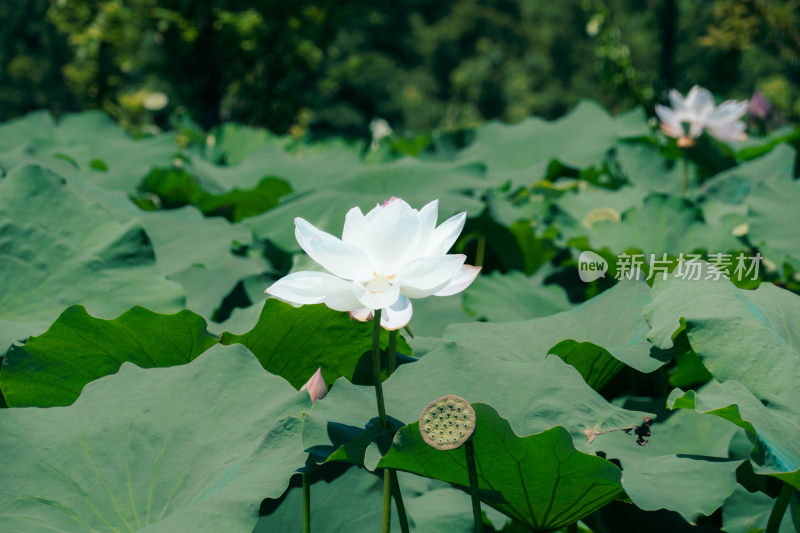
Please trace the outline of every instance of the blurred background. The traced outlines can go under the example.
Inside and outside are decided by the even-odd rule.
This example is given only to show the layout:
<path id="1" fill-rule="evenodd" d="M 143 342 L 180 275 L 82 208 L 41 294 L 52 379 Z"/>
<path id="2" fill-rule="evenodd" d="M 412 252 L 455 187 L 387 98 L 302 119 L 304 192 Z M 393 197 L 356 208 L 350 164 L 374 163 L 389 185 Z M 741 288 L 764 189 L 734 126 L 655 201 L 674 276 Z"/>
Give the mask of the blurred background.
<path id="1" fill-rule="evenodd" d="M 686 91 L 695 83 L 709 88 L 718 98 L 750 99 L 757 90 L 767 100 L 759 108 L 772 124 L 798 120 L 800 113 L 800 0 L 565 0 L 553 1 L 489 0 L 315 0 L 290 2 L 277 0 L 0 0 L 0 122 L 42 108 L 58 113 L 102 108 L 135 134 L 173 128 L 187 122 L 207 129 L 228 119 L 296 136 L 369 136 L 369 122 L 380 116 L 401 133 L 469 128 L 492 118 L 514 123 L 532 114 L 557 118 L 582 98 L 595 99 L 615 113 L 640 104 L 651 112 L 655 102 L 664 100 L 670 86 Z"/>

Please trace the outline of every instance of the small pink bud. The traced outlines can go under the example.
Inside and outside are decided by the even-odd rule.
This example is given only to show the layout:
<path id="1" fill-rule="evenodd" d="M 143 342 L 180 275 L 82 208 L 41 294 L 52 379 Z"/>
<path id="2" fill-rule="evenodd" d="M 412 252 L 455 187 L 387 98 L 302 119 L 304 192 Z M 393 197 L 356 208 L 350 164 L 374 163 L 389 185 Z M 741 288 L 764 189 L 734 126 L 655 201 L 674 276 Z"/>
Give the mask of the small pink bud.
<path id="1" fill-rule="evenodd" d="M 753 120 L 764 120 L 772 114 L 773 109 L 770 103 L 760 91 L 756 91 L 753 95 L 749 103 L 748 111 L 749 117 Z"/>
<path id="2" fill-rule="evenodd" d="M 309 394 L 312 404 L 316 401 L 325 397 L 327 393 L 327 388 L 321 372 L 321 368 L 318 369 L 303 386 L 300 390 L 307 390 Z"/>
<path id="3" fill-rule="evenodd" d="M 374 315 L 374 311 L 369 308 L 361 308 L 350 312 L 349 314 L 351 318 L 361 322 L 366 322 L 372 320 Z"/>

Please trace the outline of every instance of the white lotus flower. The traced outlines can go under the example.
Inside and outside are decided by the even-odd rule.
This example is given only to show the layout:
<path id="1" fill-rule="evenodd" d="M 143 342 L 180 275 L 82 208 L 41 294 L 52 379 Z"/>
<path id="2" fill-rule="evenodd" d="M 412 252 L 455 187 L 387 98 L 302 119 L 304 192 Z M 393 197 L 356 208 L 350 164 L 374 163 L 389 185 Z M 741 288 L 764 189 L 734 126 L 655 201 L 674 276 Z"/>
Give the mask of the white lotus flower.
<path id="1" fill-rule="evenodd" d="M 374 310 L 381 309 L 381 325 L 388 330 L 400 329 L 408 323 L 412 315 L 411 298 L 453 295 L 466 289 L 478 275 L 480 268 L 464 264 L 466 256 L 462 254 L 447 254 L 463 229 L 467 213 L 455 215 L 437 227 L 438 200 L 432 201 L 418 211 L 402 200 L 393 197 L 382 205 L 377 205 L 365 215 L 356 206 L 347 213 L 341 240 L 320 230 L 302 218 L 295 219 L 297 241 L 309 256 L 330 273 L 305 271 L 292 273 L 273 284 L 265 292 L 295 306 L 323 303 L 333 310 L 348 311 L 353 318 L 362 321 L 371 320 Z"/>
<path id="2" fill-rule="evenodd" d="M 671 107 L 656 105 L 655 110 L 661 122 L 661 128 L 669 136 L 678 139 L 678 144 L 683 147 L 692 146 L 695 138 L 699 137 L 704 130 L 719 140 L 725 142 L 743 140 L 748 137 L 744 132 L 745 124 L 739 120 L 747 111 L 749 102 L 729 100 L 716 107 L 712 95 L 708 90 L 695 85 L 689 92 L 685 98 L 673 88 L 669 95 Z M 683 125 L 689 124 L 688 133 Z"/>
<path id="3" fill-rule="evenodd" d="M 306 390 L 310 397 L 312 404 L 316 401 L 323 398 L 327 395 L 327 388 L 321 372 L 321 368 L 318 368 L 316 372 L 309 379 L 300 390 Z"/>
<path id="4" fill-rule="evenodd" d="M 388 122 L 384 119 L 379 117 L 372 120 L 369 125 L 372 138 L 371 146 L 371 150 L 376 150 L 380 145 L 381 140 L 384 138 L 389 137 L 393 134 L 393 130 Z"/>

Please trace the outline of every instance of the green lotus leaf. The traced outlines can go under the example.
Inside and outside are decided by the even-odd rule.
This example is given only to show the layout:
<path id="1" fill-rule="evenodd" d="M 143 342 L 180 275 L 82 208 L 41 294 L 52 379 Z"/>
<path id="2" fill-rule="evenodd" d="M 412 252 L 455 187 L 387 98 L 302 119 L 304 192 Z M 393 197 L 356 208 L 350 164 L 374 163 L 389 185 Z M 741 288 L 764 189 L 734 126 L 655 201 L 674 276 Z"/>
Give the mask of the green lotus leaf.
<path id="1" fill-rule="evenodd" d="M 220 217 L 203 217 L 201 213 L 191 206 L 187 206 L 180 209 L 137 213 L 139 218 L 154 246 L 158 265 L 166 275 L 174 275 L 190 266 L 199 264 L 210 267 L 221 261 L 230 251 L 234 244 L 247 245 L 252 242 L 252 235 L 248 228 L 240 225 L 232 224 Z"/>
<path id="2" fill-rule="evenodd" d="M 151 243 L 140 225 L 133 223 L 120 224 L 104 206 L 87 199 L 61 177 L 41 167 L 25 166 L 12 170 L 0 184 L 0 263 L 4 264 L 0 280 L 0 345 L 6 347 L 12 342 L 43 331 L 66 306 L 79 303 L 86 306 L 91 313 L 102 316 L 115 316 L 136 304 L 162 312 L 178 311 L 183 301 L 183 292 L 178 284 L 166 280 L 157 268 Z"/>
<path id="3" fill-rule="evenodd" d="M 224 299 L 233 293 L 238 284 L 254 276 L 258 276 L 271 267 L 266 261 L 257 256 L 241 256 L 223 253 L 218 261 L 209 266 L 198 264 L 192 265 L 170 277 L 180 283 L 187 295 L 185 307 L 199 314 L 208 320 L 215 320 Z M 224 328 L 214 323 L 213 330 L 221 332 Z"/>
<path id="4" fill-rule="evenodd" d="M 607 402 L 586 384 L 578 372 L 557 357 L 523 362 L 511 361 L 498 357 L 498 351 L 474 350 L 467 341 L 449 341 L 414 363 L 400 366 L 383 385 L 388 416 L 401 426 L 415 421 L 429 402 L 445 393 L 488 404 L 505 413 L 515 433 L 522 435 L 540 432 L 556 426 L 565 427 L 577 442 L 585 441 L 587 428 L 606 430 L 641 423 L 644 413 L 622 409 Z M 324 460 L 340 446 L 359 437 L 377 414 L 373 388 L 353 385 L 340 379 L 333 386 L 323 402 L 318 402 L 304 420 L 304 447 Z M 358 454 L 349 450 L 350 458 Z M 632 437 L 629 445 L 636 446 Z"/>
<path id="5" fill-rule="evenodd" d="M 640 208 L 647 193 L 641 189 L 626 185 L 614 191 L 593 186 L 581 187 L 565 193 L 555 204 L 560 213 L 555 220 L 555 224 L 562 236 L 568 241 L 575 238 L 587 236 L 590 228 L 603 221 L 615 223 L 620 223 L 623 213 L 634 208 Z"/>
<path id="6" fill-rule="evenodd" d="M 154 166 L 167 165 L 178 150 L 174 134 L 163 134 L 139 140 L 133 140 L 105 113 L 98 111 L 87 111 L 80 113 L 66 114 L 56 123 L 47 113 L 37 112 L 2 126 L 2 136 L 10 140 L 0 144 L 0 152 L 11 149 L 24 150 L 31 154 L 69 158 L 81 170 L 89 181 L 103 188 L 133 193 L 140 181 Z"/>
<path id="7" fill-rule="evenodd" d="M 711 515 L 721 504 L 736 486 L 736 470 L 742 461 L 711 461 L 707 459 L 675 456 L 651 457 L 647 462 L 625 462 L 625 476 L 632 481 L 623 484 L 626 493 L 639 508 L 650 511 L 661 509 L 677 510 L 686 517 L 701 515 Z"/>
<path id="8" fill-rule="evenodd" d="M 765 531 L 768 519 L 775 500 L 762 492 L 750 492 L 739 485 L 734 492 L 726 501 L 722 511 L 724 530 L 728 533 L 751 533 L 755 531 Z M 791 512 L 787 510 L 781 522 L 777 533 L 792 533 L 798 531 L 800 516 L 796 517 L 794 527 L 792 523 L 793 519 Z"/>
<path id="9" fill-rule="evenodd" d="M 800 240 L 794 230 L 800 223 L 800 212 L 797 208 L 800 197 L 800 185 L 787 174 L 780 174 L 756 184 L 746 201 L 748 211 L 747 220 L 749 227 L 749 237 L 752 243 L 760 248 L 762 255 L 779 265 L 788 264 L 792 265 L 795 271 L 800 270 Z"/>
<path id="10" fill-rule="evenodd" d="M 602 453 L 605 458 L 619 460 L 623 468 L 622 484 L 626 493 L 636 506 L 649 512 L 664 509 L 677 512 L 689 521 L 695 521 L 698 515 L 710 516 L 737 487 L 736 470 L 743 461 L 729 459 L 729 449 L 733 438 L 742 429 L 724 420 L 688 411 L 679 411 L 662 422 L 657 420 L 651 427 L 651 434 L 645 446 L 630 446 L 631 436 L 621 431 L 597 435 L 592 442 L 577 448 L 586 452 Z"/>
<path id="11" fill-rule="evenodd" d="M 364 168 L 355 152 L 340 150 L 330 150 L 320 154 L 304 155 L 290 153 L 277 144 L 269 144 L 250 153 L 237 164 L 226 166 L 218 165 L 196 156 L 190 159 L 191 164 L 188 170 L 197 178 L 205 191 L 215 194 L 220 194 L 237 189 L 253 189 L 266 177 L 280 178 L 288 183 L 293 191 L 300 192 L 316 189 L 320 183 L 331 184 L 351 176 Z"/>
<path id="12" fill-rule="evenodd" d="M 738 380 L 759 397 L 769 394 L 778 394 L 796 387 L 797 377 L 800 373 L 800 333 L 792 325 L 800 321 L 800 296 L 770 284 L 763 284 L 756 290 L 741 290 L 726 280 L 685 280 L 672 276 L 665 281 L 657 280 L 653 288 L 653 301 L 646 307 L 645 316 L 650 327 L 648 339 L 660 348 L 669 348 L 678 332 L 685 329 L 690 345 L 703 364 L 718 381 Z"/>
<path id="13" fill-rule="evenodd" d="M 712 414 L 728 420 L 745 429 L 753 445 L 750 459 L 756 473 L 774 476 L 800 490 L 800 391 L 796 388 L 775 394 L 766 394 L 759 399 L 740 382 L 731 380 L 723 383 L 713 381 L 698 391 L 673 390 L 668 399 L 668 407 L 673 408 L 693 409 L 698 412 Z"/>
<path id="14" fill-rule="evenodd" d="M 303 466 L 306 455 L 299 446 L 300 415 L 309 405 L 309 399 L 280 378 L 264 372 L 246 348 L 216 346 L 190 364 L 170 368 L 144 369 L 125 363 L 117 374 L 91 382 L 72 406 L 45 409 L 27 408 L 0 409 L 0 473 L 6 482 L 0 485 L 0 531 L 37 532 L 54 528 L 64 532 L 111 531 L 251 533 L 257 522 L 260 503 L 264 497 L 277 498 L 284 490 L 296 468 Z"/>
<path id="15" fill-rule="evenodd" d="M 429 339 L 436 343 L 436 339 L 442 337 L 448 326 L 455 323 L 473 322 L 476 318 L 468 313 L 463 305 L 464 293 L 447 297 L 432 297 L 413 300 L 413 316 L 412 321 L 408 326 L 415 337 L 406 339 L 413 348 L 416 356 L 418 351 L 417 346 Z"/>
<path id="16" fill-rule="evenodd" d="M 642 195 L 647 192 L 656 192 L 679 195 L 681 191 L 683 176 L 682 161 L 670 161 L 661 156 L 656 148 L 647 144 L 620 144 L 617 148 L 617 157 L 623 172 L 635 189 L 639 190 Z"/>
<path id="17" fill-rule="evenodd" d="M 731 148 L 736 152 L 737 159 L 744 160 L 748 160 L 762 155 L 772 150 L 777 146 L 780 146 L 800 137 L 800 128 L 794 127 L 790 125 L 784 125 L 773 130 L 764 136 L 749 136 L 743 140 L 730 143 Z"/>
<path id="18" fill-rule="evenodd" d="M 85 385 L 98 378 L 117 372 L 123 363 L 128 362 L 143 368 L 172 366 L 188 363 L 217 342 L 207 331 L 204 319 L 187 310 L 172 315 L 162 315 L 140 307 L 135 307 L 111 321 L 92 317 L 80 304 L 66 309 L 45 333 L 28 339 L 23 346 L 12 346 L 5 355 L 0 376 L 2 391 L 8 405 L 13 407 L 69 405 L 77 399 Z"/>
<path id="19" fill-rule="evenodd" d="M 596 297 L 570 310 L 553 315 L 520 322 L 463 324 L 452 325 L 446 330 L 445 340 L 458 340 L 472 349 L 489 353 L 499 359 L 522 361 L 540 360 L 549 354 L 556 354 L 575 367 L 592 387 L 599 388 L 606 384 L 625 364 L 645 373 L 654 371 L 670 359 L 670 355 L 656 348 L 646 338 L 649 329 L 642 310 L 650 303 L 650 289 L 644 282 L 629 281 L 620 283 Z"/>
<path id="20" fill-rule="evenodd" d="M 209 323 L 209 330 L 216 335 L 221 335 L 226 332 L 230 334 L 242 335 L 253 329 L 258 322 L 258 319 L 264 306 L 268 300 L 264 300 L 247 307 L 237 307 L 233 309 L 231 314 L 227 319 L 220 323 Z"/>
<path id="21" fill-rule="evenodd" d="M 677 355 L 675 362 L 675 366 L 669 369 L 669 382 L 672 387 L 688 387 L 698 384 L 703 384 L 711 380 L 713 377 L 694 352 L 689 351 Z"/>
<path id="22" fill-rule="evenodd" d="M 358 467 L 350 467 L 342 474 L 332 479 L 311 474 L 311 531 L 371 533 L 379 529 L 381 525 L 383 481 L 381 477 Z M 400 472 L 398 478 L 412 531 L 438 533 L 462 532 L 468 533 L 474 530 L 469 496 L 447 484 Z M 280 531 L 292 531 L 297 529 L 302 505 L 301 487 L 292 487 L 276 509 L 261 517 L 254 533 L 270 533 Z M 393 507 L 391 529 L 397 531 L 401 530 L 394 505 Z"/>
<path id="23" fill-rule="evenodd" d="M 678 331 L 685 330 L 690 345 L 703 364 L 716 379 L 698 392 L 674 390 L 669 400 L 673 407 L 683 407 L 724 417 L 747 430 L 755 445 L 751 458 L 758 473 L 770 474 L 800 485 L 800 426 L 797 422 L 800 418 L 800 397 L 797 392 L 796 377 L 800 371 L 800 338 L 791 325 L 800 319 L 800 296 L 770 284 L 762 284 L 757 290 L 742 290 L 725 280 L 683 280 L 673 277 L 654 285 L 654 297 L 645 314 L 652 329 L 648 336 L 657 346 L 668 347 Z"/>
<path id="24" fill-rule="evenodd" d="M 345 313 L 334 311 L 321 304 L 303 306 L 298 308 L 274 299 L 268 299 L 264 305 L 255 327 L 248 332 L 240 335 L 225 333 L 222 338 L 222 344 L 243 344 L 254 353 L 265 369 L 286 379 L 299 389 L 320 366 L 326 382 L 331 383 L 341 376 L 353 381 L 368 368 L 371 383 L 372 324 L 356 322 Z M 398 338 L 398 352 L 410 354 L 411 350 L 402 338 Z M 388 332 L 381 330 L 382 346 L 388 344 Z"/>
<path id="25" fill-rule="evenodd" d="M 276 144 L 284 149 L 295 140 L 289 136 L 278 136 L 265 129 L 230 122 L 226 122 L 212 129 L 210 133 L 214 141 L 207 144 L 205 156 L 211 161 L 218 161 L 223 160 L 229 165 L 236 165 L 242 162 L 248 154 L 267 145 Z"/>
<path id="26" fill-rule="evenodd" d="M 705 183 L 699 192 L 703 194 L 724 202 L 734 204 L 739 204 L 743 202 L 758 183 L 777 174 L 783 174 L 792 175 L 796 156 L 795 150 L 789 144 L 781 144 L 765 155 L 748 161 L 712 176 L 710 180 Z"/>
<path id="27" fill-rule="evenodd" d="M 479 318 L 495 322 L 518 321 L 545 316 L 567 310 L 571 306 L 564 290 L 556 285 L 544 285 L 542 274 L 529 277 L 519 272 L 511 272 L 507 274 L 500 274 L 495 272 L 487 276 L 479 276 L 464 294 L 464 305 L 467 311 Z"/>
<path id="28" fill-rule="evenodd" d="M 484 502 L 536 530 L 552 530 L 574 522 L 598 509 L 622 495 L 621 472 L 615 465 L 598 457 L 581 453 L 574 448 L 569 432 L 560 426 L 536 434 L 522 437 L 516 435 L 509 424 L 490 405 L 472 404 L 476 413 L 477 425 L 472 439 L 477 469 L 479 489 L 485 491 L 481 498 Z M 450 482 L 468 489 L 469 480 L 464 447 L 445 451 L 428 446 L 420 434 L 419 421 L 400 429 L 395 437 L 392 447 L 378 463 L 378 467 L 390 467 Z"/>
<path id="29" fill-rule="evenodd" d="M 131 213 L 141 223 L 152 242 L 159 268 L 171 279 L 181 284 L 186 294 L 185 307 L 200 314 L 210 321 L 221 303 L 243 278 L 264 273 L 271 268 L 267 261 L 256 255 L 236 255 L 231 252 L 234 247 L 251 245 L 252 235 L 249 229 L 239 224 L 232 224 L 220 217 L 204 217 L 194 207 L 188 206 L 181 209 Z"/>
<path id="30" fill-rule="evenodd" d="M 533 117 L 512 126 L 493 121 L 477 129 L 475 141 L 458 155 L 461 161 L 483 161 L 488 166 L 489 180 L 496 186 L 510 180 L 514 189 L 539 181 L 546 175 L 547 167 L 553 159 L 566 166 L 580 169 L 602 163 L 608 150 L 615 146 L 619 138 L 647 135 L 647 127 L 643 113 L 638 109 L 613 118 L 595 102 L 583 99 L 563 118 L 550 122 Z"/>
<path id="31" fill-rule="evenodd" d="M 659 195 L 649 195 L 644 201 L 642 205 L 634 207 L 623 213 L 619 222 L 604 220 L 595 223 L 586 232 L 590 244 L 593 249 L 607 248 L 617 254 L 630 250 L 637 250 L 643 252 L 649 261 L 649 254 L 656 254 L 656 258 L 660 260 L 664 253 L 677 257 L 681 253 L 690 253 L 697 250 L 706 250 L 711 253 L 716 253 L 743 250 L 744 246 L 732 235 L 734 223 L 715 225 L 703 222 L 699 209 L 681 198 Z"/>
<path id="32" fill-rule="evenodd" d="M 52 131 L 55 127 L 55 122 L 51 114 L 46 111 L 35 111 L 16 119 L 0 124 L 0 153 L 23 151 L 30 146 L 47 141 L 52 135 Z"/>

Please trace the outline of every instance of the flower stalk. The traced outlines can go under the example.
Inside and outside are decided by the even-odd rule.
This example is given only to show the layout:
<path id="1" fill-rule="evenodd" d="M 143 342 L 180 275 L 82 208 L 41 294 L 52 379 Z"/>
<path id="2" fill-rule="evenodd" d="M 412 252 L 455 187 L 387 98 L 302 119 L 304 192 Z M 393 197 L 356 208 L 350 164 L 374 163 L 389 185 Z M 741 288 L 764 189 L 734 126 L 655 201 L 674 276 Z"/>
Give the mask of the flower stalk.
<path id="1" fill-rule="evenodd" d="M 374 313 L 373 321 L 372 352 L 373 382 L 376 394 L 377 407 L 381 426 L 384 431 L 389 431 L 388 423 L 386 415 L 384 398 L 380 373 L 381 369 L 380 358 L 380 333 L 381 309 L 377 309 Z"/>
<path id="2" fill-rule="evenodd" d="M 482 267 L 484 262 L 485 253 L 486 245 L 486 239 L 484 235 L 479 235 L 477 239 L 477 244 L 475 266 L 478 267 Z"/>
<path id="3" fill-rule="evenodd" d="M 398 481 L 394 470 L 387 468 L 383 470 L 384 482 L 382 523 L 382 533 L 390 532 L 391 506 L 391 496 L 394 495 L 402 532 L 409 533 L 408 520 L 406 514 Z M 383 430 L 388 432 L 389 428 L 385 405 L 381 379 L 380 348 L 381 310 L 377 309 L 374 313 L 373 321 L 372 354 L 373 379 L 380 422 Z M 387 366 L 387 370 L 393 370 L 396 353 L 397 332 L 393 330 L 390 334 L 390 340 Z"/>
<path id="4" fill-rule="evenodd" d="M 389 332 L 389 343 L 387 357 L 387 378 L 395 371 L 396 367 L 397 339 L 398 330 L 394 330 Z"/>
<path id="5" fill-rule="evenodd" d="M 682 163 L 683 177 L 681 193 L 683 195 L 685 195 L 688 189 L 689 173 L 689 166 L 687 154 L 685 147 L 682 151 Z"/>

